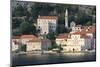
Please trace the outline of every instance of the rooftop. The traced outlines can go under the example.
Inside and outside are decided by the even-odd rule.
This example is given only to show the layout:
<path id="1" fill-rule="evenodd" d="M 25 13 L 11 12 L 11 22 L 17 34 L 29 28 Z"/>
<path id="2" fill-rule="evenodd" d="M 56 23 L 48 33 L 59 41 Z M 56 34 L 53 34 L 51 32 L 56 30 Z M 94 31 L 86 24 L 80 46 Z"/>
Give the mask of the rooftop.
<path id="1" fill-rule="evenodd" d="M 50 42 L 50 40 L 48 39 L 41 39 L 37 38 L 39 39 L 34 39 L 27 41 L 30 42 Z"/>
<path id="2" fill-rule="evenodd" d="M 33 38 L 37 39 L 38 38 L 34 35 L 22 35 L 21 38 Z"/>
<path id="3" fill-rule="evenodd" d="M 58 19 L 58 16 L 38 16 L 38 19 Z"/>
<path id="4" fill-rule="evenodd" d="M 67 39 L 68 38 L 68 34 L 64 33 L 65 34 L 59 34 L 57 37 L 57 39 Z"/>

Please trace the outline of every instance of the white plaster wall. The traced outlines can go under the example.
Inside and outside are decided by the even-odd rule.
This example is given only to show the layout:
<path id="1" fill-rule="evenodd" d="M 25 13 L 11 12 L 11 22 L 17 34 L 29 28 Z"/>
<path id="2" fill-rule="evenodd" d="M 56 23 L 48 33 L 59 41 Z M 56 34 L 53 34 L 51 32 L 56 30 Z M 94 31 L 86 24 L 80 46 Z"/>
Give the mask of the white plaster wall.
<path id="1" fill-rule="evenodd" d="M 31 43 L 27 43 L 27 51 L 37 50 L 41 50 L 41 42 L 29 42 Z"/>

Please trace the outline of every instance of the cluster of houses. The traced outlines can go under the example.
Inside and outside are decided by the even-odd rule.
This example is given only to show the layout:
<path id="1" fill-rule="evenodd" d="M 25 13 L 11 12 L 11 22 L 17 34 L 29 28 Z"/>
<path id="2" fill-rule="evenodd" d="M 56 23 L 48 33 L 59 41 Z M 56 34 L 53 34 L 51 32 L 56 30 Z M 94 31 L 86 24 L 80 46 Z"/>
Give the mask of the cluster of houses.
<path id="1" fill-rule="evenodd" d="M 25 46 L 24 51 L 28 51 L 41 50 L 48 50 L 51 46 L 51 41 L 48 39 L 41 39 L 33 35 L 23 35 L 21 36 L 14 36 L 12 39 L 12 51 L 15 51 L 21 49 L 20 47 Z"/>
<path id="2" fill-rule="evenodd" d="M 91 50 L 95 49 L 95 44 L 96 46 L 95 40 L 96 42 L 95 33 L 96 35 L 95 30 L 95 26 L 87 26 L 89 27 L 85 26 L 84 27 L 79 25 L 77 26 L 75 26 L 70 33 L 66 34 L 67 33 L 62 34 L 58 34 L 60 35 L 56 38 L 56 42 L 58 46 L 59 44 L 63 49 L 65 51 L 84 51 Z"/>
<path id="3" fill-rule="evenodd" d="M 96 33 L 96 29 L 95 25 L 91 26 L 88 26 L 76 25 L 76 23 L 72 21 L 70 24 L 70 27 L 68 27 L 68 16 L 67 14 L 68 14 L 66 10 L 65 19 L 66 18 L 65 21 L 65 26 L 66 28 L 70 28 L 72 31 L 69 33 L 64 33 L 60 34 L 56 37 L 55 42 L 57 45 L 62 47 L 63 49 L 63 51 L 85 51 L 95 49 Z M 39 36 L 42 35 L 47 34 L 52 32 L 56 32 L 56 30 L 58 22 L 58 17 L 56 16 L 38 16 L 37 20 L 37 24 L 36 26 L 39 31 L 39 34 L 41 35 L 36 36 L 34 35 L 29 35 L 13 36 L 12 39 L 12 51 L 16 51 L 16 50 L 20 49 L 20 46 L 25 46 L 26 51 L 41 50 L 46 50 L 46 51 L 50 48 L 52 47 L 51 41 L 49 39 L 45 38 L 41 38 L 41 36 Z"/>

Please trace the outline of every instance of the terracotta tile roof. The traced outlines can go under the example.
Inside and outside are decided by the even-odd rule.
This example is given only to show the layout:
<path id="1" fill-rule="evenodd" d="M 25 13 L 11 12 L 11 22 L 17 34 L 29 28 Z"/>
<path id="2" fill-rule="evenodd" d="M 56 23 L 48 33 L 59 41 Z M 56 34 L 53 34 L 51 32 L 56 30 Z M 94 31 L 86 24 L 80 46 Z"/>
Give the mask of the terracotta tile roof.
<path id="1" fill-rule="evenodd" d="M 38 19 L 58 19 L 58 17 L 56 16 L 38 16 Z"/>
<path id="2" fill-rule="evenodd" d="M 96 32 L 95 27 L 87 27 L 83 29 L 80 31 L 78 31 L 74 33 L 73 34 L 77 35 L 75 34 L 81 35 L 81 38 L 90 38 L 90 36 L 85 35 L 88 33 L 92 33 L 92 34 Z"/>
<path id="3" fill-rule="evenodd" d="M 37 37 L 33 35 L 22 35 L 21 38 L 33 38 L 37 39 Z"/>
<path id="4" fill-rule="evenodd" d="M 28 42 L 52 42 L 48 39 L 31 39 L 33 40 L 29 40 Z"/>
<path id="5" fill-rule="evenodd" d="M 80 35 L 81 37 L 79 38 L 90 38 L 90 36 L 85 35 L 88 33 L 92 33 L 93 35 L 96 31 L 96 30 L 95 26 L 86 26 L 80 31 L 78 31 L 74 33 L 69 34 L 63 33 L 65 34 L 59 34 L 57 37 L 57 39 L 67 39 L 65 40 L 70 39 L 70 35 Z"/>
<path id="6" fill-rule="evenodd" d="M 27 41 L 29 42 L 40 42 L 42 40 L 38 39 L 33 39 L 31 40 Z"/>
<path id="7" fill-rule="evenodd" d="M 81 35 L 81 38 L 85 38 L 86 39 L 90 38 L 90 36 L 85 35 Z"/>
<path id="8" fill-rule="evenodd" d="M 96 29 L 96 27 L 94 26 L 83 26 L 84 29 Z"/>
<path id="9" fill-rule="evenodd" d="M 57 39 L 67 39 L 68 38 L 68 34 L 59 34 L 57 37 Z"/>
<path id="10" fill-rule="evenodd" d="M 89 32 L 95 33 L 96 32 L 96 28 L 97 27 L 94 26 L 90 27 L 90 31 Z"/>
<path id="11" fill-rule="evenodd" d="M 82 27 L 82 25 L 76 25 L 76 27 Z"/>
<path id="12" fill-rule="evenodd" d="M 79 34 L 82 36 L 79 38 L 85 38 L 86 39 L 90 38 L 90 36 L 84 35 Z M 71 39 L 71 37 L 60 37 L 56 39 L 65 39 L 67 42 L 67 39 Z M 75 33 L 75 35 L 76 35 L 76 34 Z"/>
<path id="13" fill-rule="evenodd" d="M 74 33 L 71 34 L 77 34 L 81 35 L 82 34 L 86 34 L 86 31 L 84 30 L 80 31 L 78 31 Z"/>
<path id="14" fill-rule="evenodd" d="M 86 27 L 80 31 L 78 31 L 72 34 L 83 34 L 92 33 L 92 34 L 96 32 L 96 28 L 94 27 Z"/>

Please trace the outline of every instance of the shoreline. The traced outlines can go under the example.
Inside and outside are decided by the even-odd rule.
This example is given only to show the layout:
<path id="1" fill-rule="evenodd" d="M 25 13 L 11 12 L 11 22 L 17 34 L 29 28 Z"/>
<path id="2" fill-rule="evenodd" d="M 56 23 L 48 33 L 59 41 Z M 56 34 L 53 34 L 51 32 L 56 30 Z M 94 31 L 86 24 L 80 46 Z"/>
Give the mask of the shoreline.
<path id="1" fill-rule="evenodd" d="M 53 52 L 36 52 L 38 53 L 34 52 L 36 53 L 32 52 L 21 52 L 17 53 L 13 52 L 12 55 L 30 55 L 30 54 L 34 55 L 38 55 L 49 54 L 70 54 L 74 55 L 75 53 L 75 55 L 79 54 L 92 53 L 96 53 L 96 51 L 81 51 L 77 52 L 59 52 L 61 53 Z"/>

